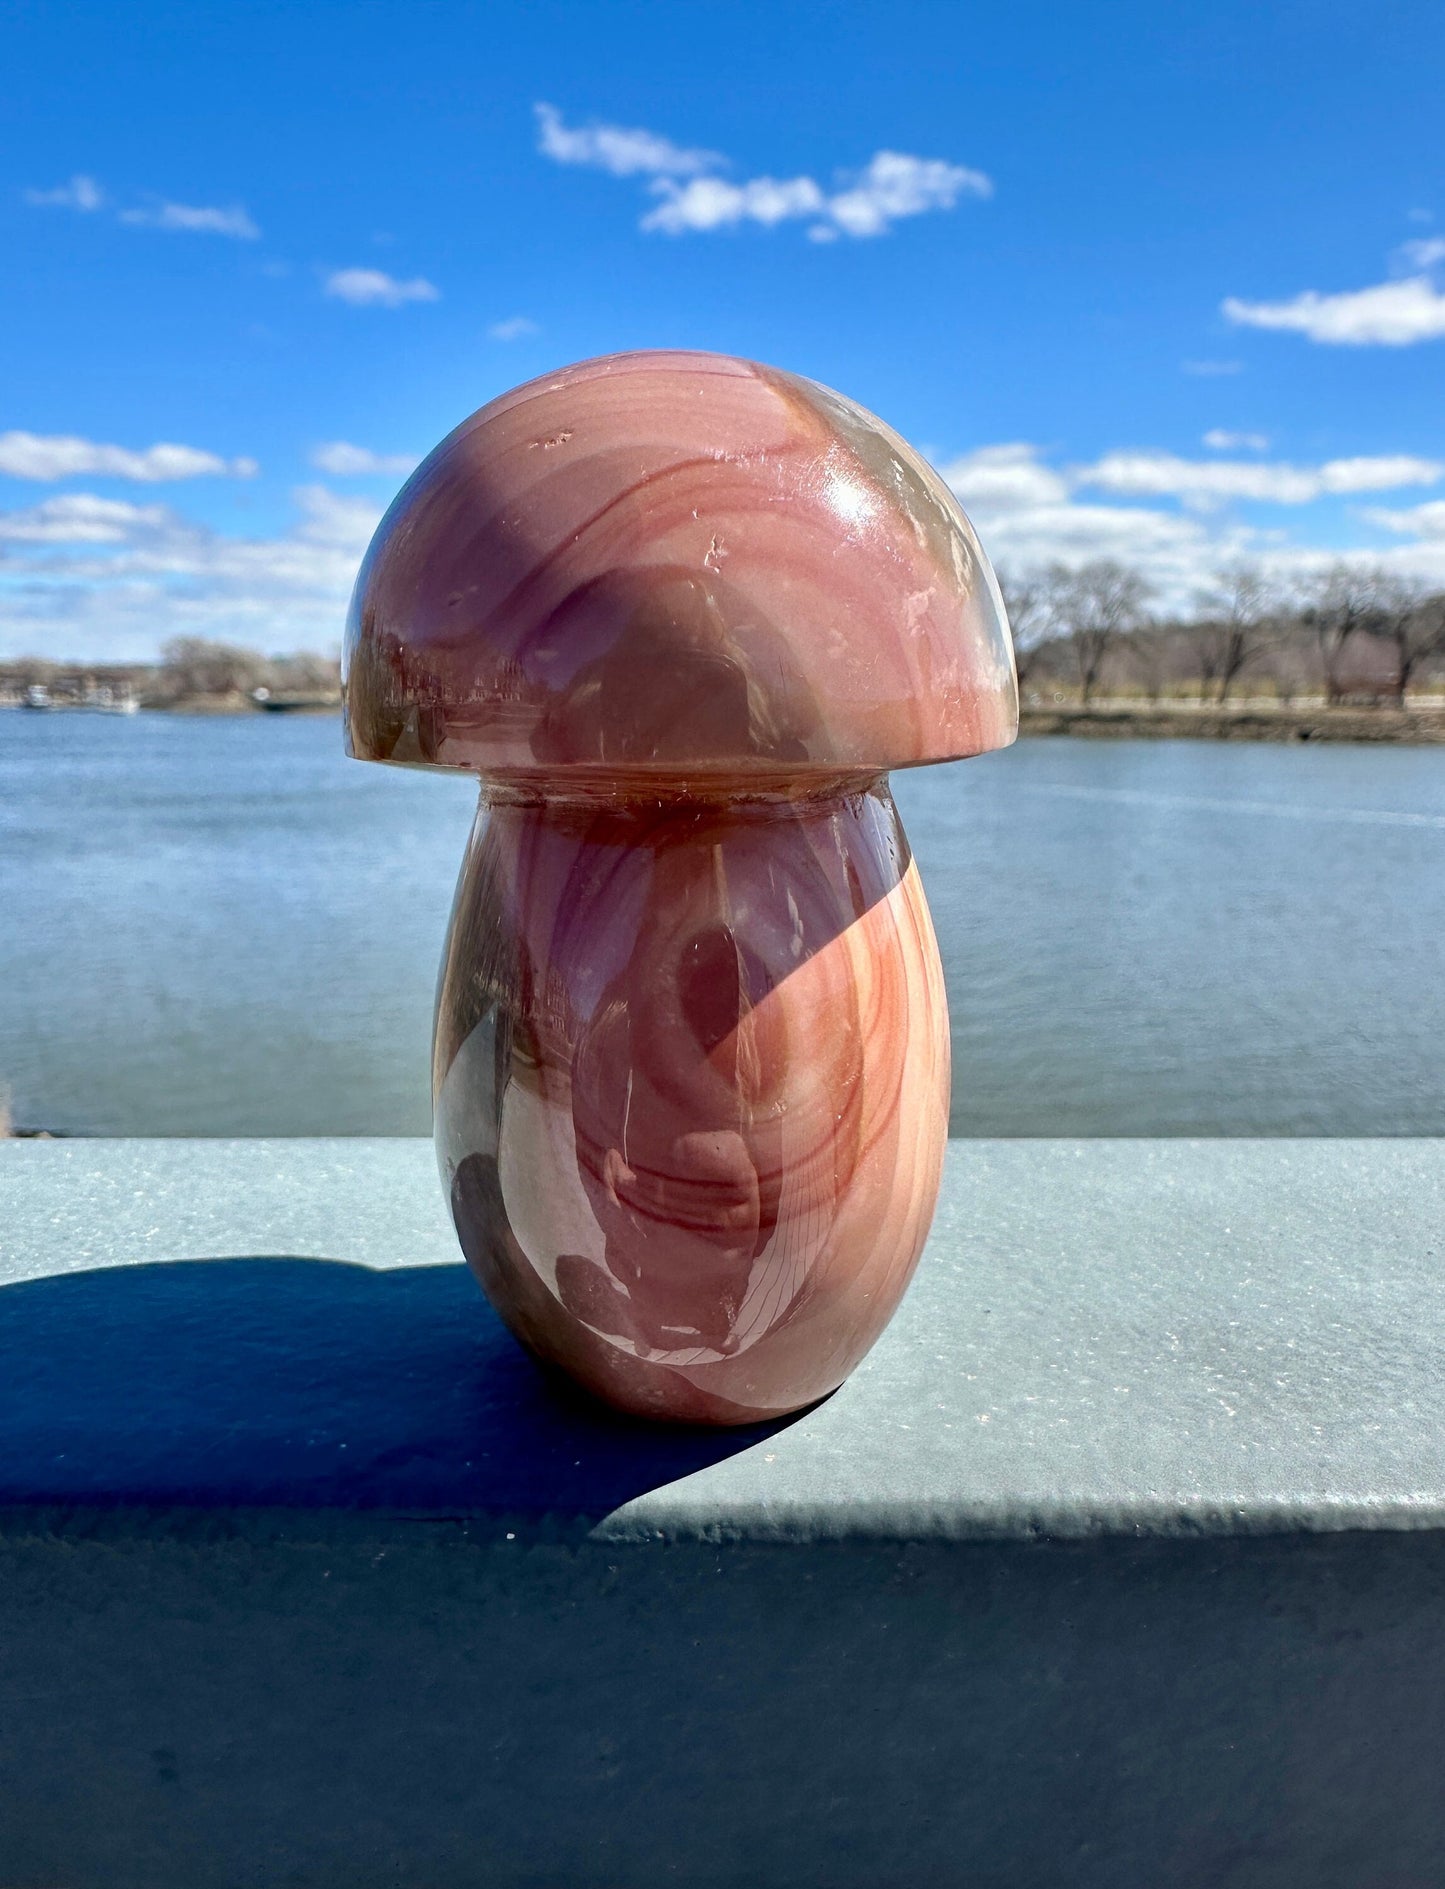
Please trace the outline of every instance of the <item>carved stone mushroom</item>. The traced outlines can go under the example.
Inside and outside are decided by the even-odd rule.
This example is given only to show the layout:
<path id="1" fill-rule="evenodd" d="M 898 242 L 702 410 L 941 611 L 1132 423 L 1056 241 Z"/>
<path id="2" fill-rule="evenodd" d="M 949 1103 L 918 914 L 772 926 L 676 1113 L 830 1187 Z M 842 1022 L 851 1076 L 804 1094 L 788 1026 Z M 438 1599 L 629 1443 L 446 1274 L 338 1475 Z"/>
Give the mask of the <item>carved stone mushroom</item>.
<path id="1" fill-rule="evenodd" d="M 436 1009 L 433 1078 L 438 1159 L 463 1251 L 497 1309 L 523 1343 L 617 1406 L 660 1419 L 740 1424 L 803 1407 L 837 1386 L 882 1332 L 916 1265 L 935 1207 L 949 1106 L 949 1039 L 943 981 L 929 911 L 888 786 L 887 771 L 1004 747 L 1016 734 L 1017 696 L 1006 617 L 989 564 L 951 492 L 899 436 L 853 403 L 808 380 L 727 356 L 657 350 L 590 360 L 506 393 L 459 426 L 414 473 L 375 534 L 357 582 L 346 638 L 346 744 L 356 758 L 476 772 L 482 791 L 445 948 Z"/>

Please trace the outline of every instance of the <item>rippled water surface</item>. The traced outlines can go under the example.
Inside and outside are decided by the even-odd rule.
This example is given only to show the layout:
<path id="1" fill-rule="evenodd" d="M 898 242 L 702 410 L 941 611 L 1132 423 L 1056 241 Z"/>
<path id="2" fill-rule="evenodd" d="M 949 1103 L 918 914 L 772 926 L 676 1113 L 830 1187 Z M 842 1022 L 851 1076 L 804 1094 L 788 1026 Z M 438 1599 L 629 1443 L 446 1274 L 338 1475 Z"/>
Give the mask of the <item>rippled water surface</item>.
<path id="1" fill-rule="evenodd" d="M 955 1134 L 1445 1134 L 1445 749 L 1044 741 L 974 762 L 899 776 L 894 785 L 932 903 L 948 979 L 954 1036 Z M 347 763 L 334 719 L 42 716 L 0 712 L 0 1074 L 18 1124 L 104 1134 L 427 1133 L 428 1040 L 435 968 L 474 797 L 466 781 Z"/>

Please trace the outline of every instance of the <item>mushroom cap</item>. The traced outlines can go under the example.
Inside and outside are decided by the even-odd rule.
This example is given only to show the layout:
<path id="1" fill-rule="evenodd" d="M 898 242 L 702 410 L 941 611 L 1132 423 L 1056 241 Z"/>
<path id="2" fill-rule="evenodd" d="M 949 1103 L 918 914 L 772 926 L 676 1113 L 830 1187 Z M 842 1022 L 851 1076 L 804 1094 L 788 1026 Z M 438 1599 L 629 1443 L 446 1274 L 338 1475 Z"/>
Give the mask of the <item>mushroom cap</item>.
<path id="1" fill-rule="evenodd" d="M 892 429 L 852 402 L 809 380 L 730 356 L 658 349 L 593 359 L 525 384 L 486 405 L 450 434 L 410 477 L 376 532 L 359 573 L 346 629 L 345 690 L 348 752 L 360 759 L 473 770 L 495 780 L 674 778 L 760 782 L 877 771 L 964 756 L 1007 745 L 1017 731 L 1017 691 L 1008 626 L 997 583 L 970 523 L 939 476 Z"/>

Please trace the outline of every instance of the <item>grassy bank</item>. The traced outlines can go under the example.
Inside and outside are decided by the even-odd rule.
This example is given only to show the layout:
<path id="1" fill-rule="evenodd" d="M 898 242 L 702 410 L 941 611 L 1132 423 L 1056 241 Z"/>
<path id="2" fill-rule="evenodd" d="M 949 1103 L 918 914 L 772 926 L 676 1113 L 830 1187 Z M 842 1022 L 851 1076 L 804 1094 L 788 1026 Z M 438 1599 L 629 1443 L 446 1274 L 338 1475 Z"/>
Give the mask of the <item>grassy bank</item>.
<path id="1" fill-rule="evenodd" d="M 1178 702 L 1110 702 L 1083 707 L 1076 704 L 1026 705 L 1020 715 L 1020 734 L 1031 736 L 1064 735 L 1102 739 L 1169 738 L 1252 741 L 1319 741 L 1389 743 L 1420 745 L 1445 742 L 1445 704 L 1403 709 L 1286 705 L 1248 699 L 1236 705 L 1217 706 Z"/>

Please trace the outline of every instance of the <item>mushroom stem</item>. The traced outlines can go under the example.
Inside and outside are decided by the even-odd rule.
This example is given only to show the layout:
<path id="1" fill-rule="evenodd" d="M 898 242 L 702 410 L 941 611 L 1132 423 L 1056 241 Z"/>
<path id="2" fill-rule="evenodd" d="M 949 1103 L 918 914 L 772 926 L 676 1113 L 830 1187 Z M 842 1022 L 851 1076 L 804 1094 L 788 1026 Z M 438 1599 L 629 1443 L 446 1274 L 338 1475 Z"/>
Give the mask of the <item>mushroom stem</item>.
<path id="1" fill-rule="evenodd" d="M 785 794 L 680 791 L 635 798 L 633 783 L 584 789 L 569 775 L 566 795 L 489 782 L 461 874 L 439 987 L 433 1064 L 438 1156 L 464 1253 L 499 1310 L 528 1346 L 613 1403 L 647 1416 L 716 1423 L 744 1423 L 802 1407 L 833 1389 L 877 1338 L 911 1276 L 933 1215 L 947 1124 L 949 1052 L 942 974 L 926 901 L 885 777 L 823 780 Z"/>

